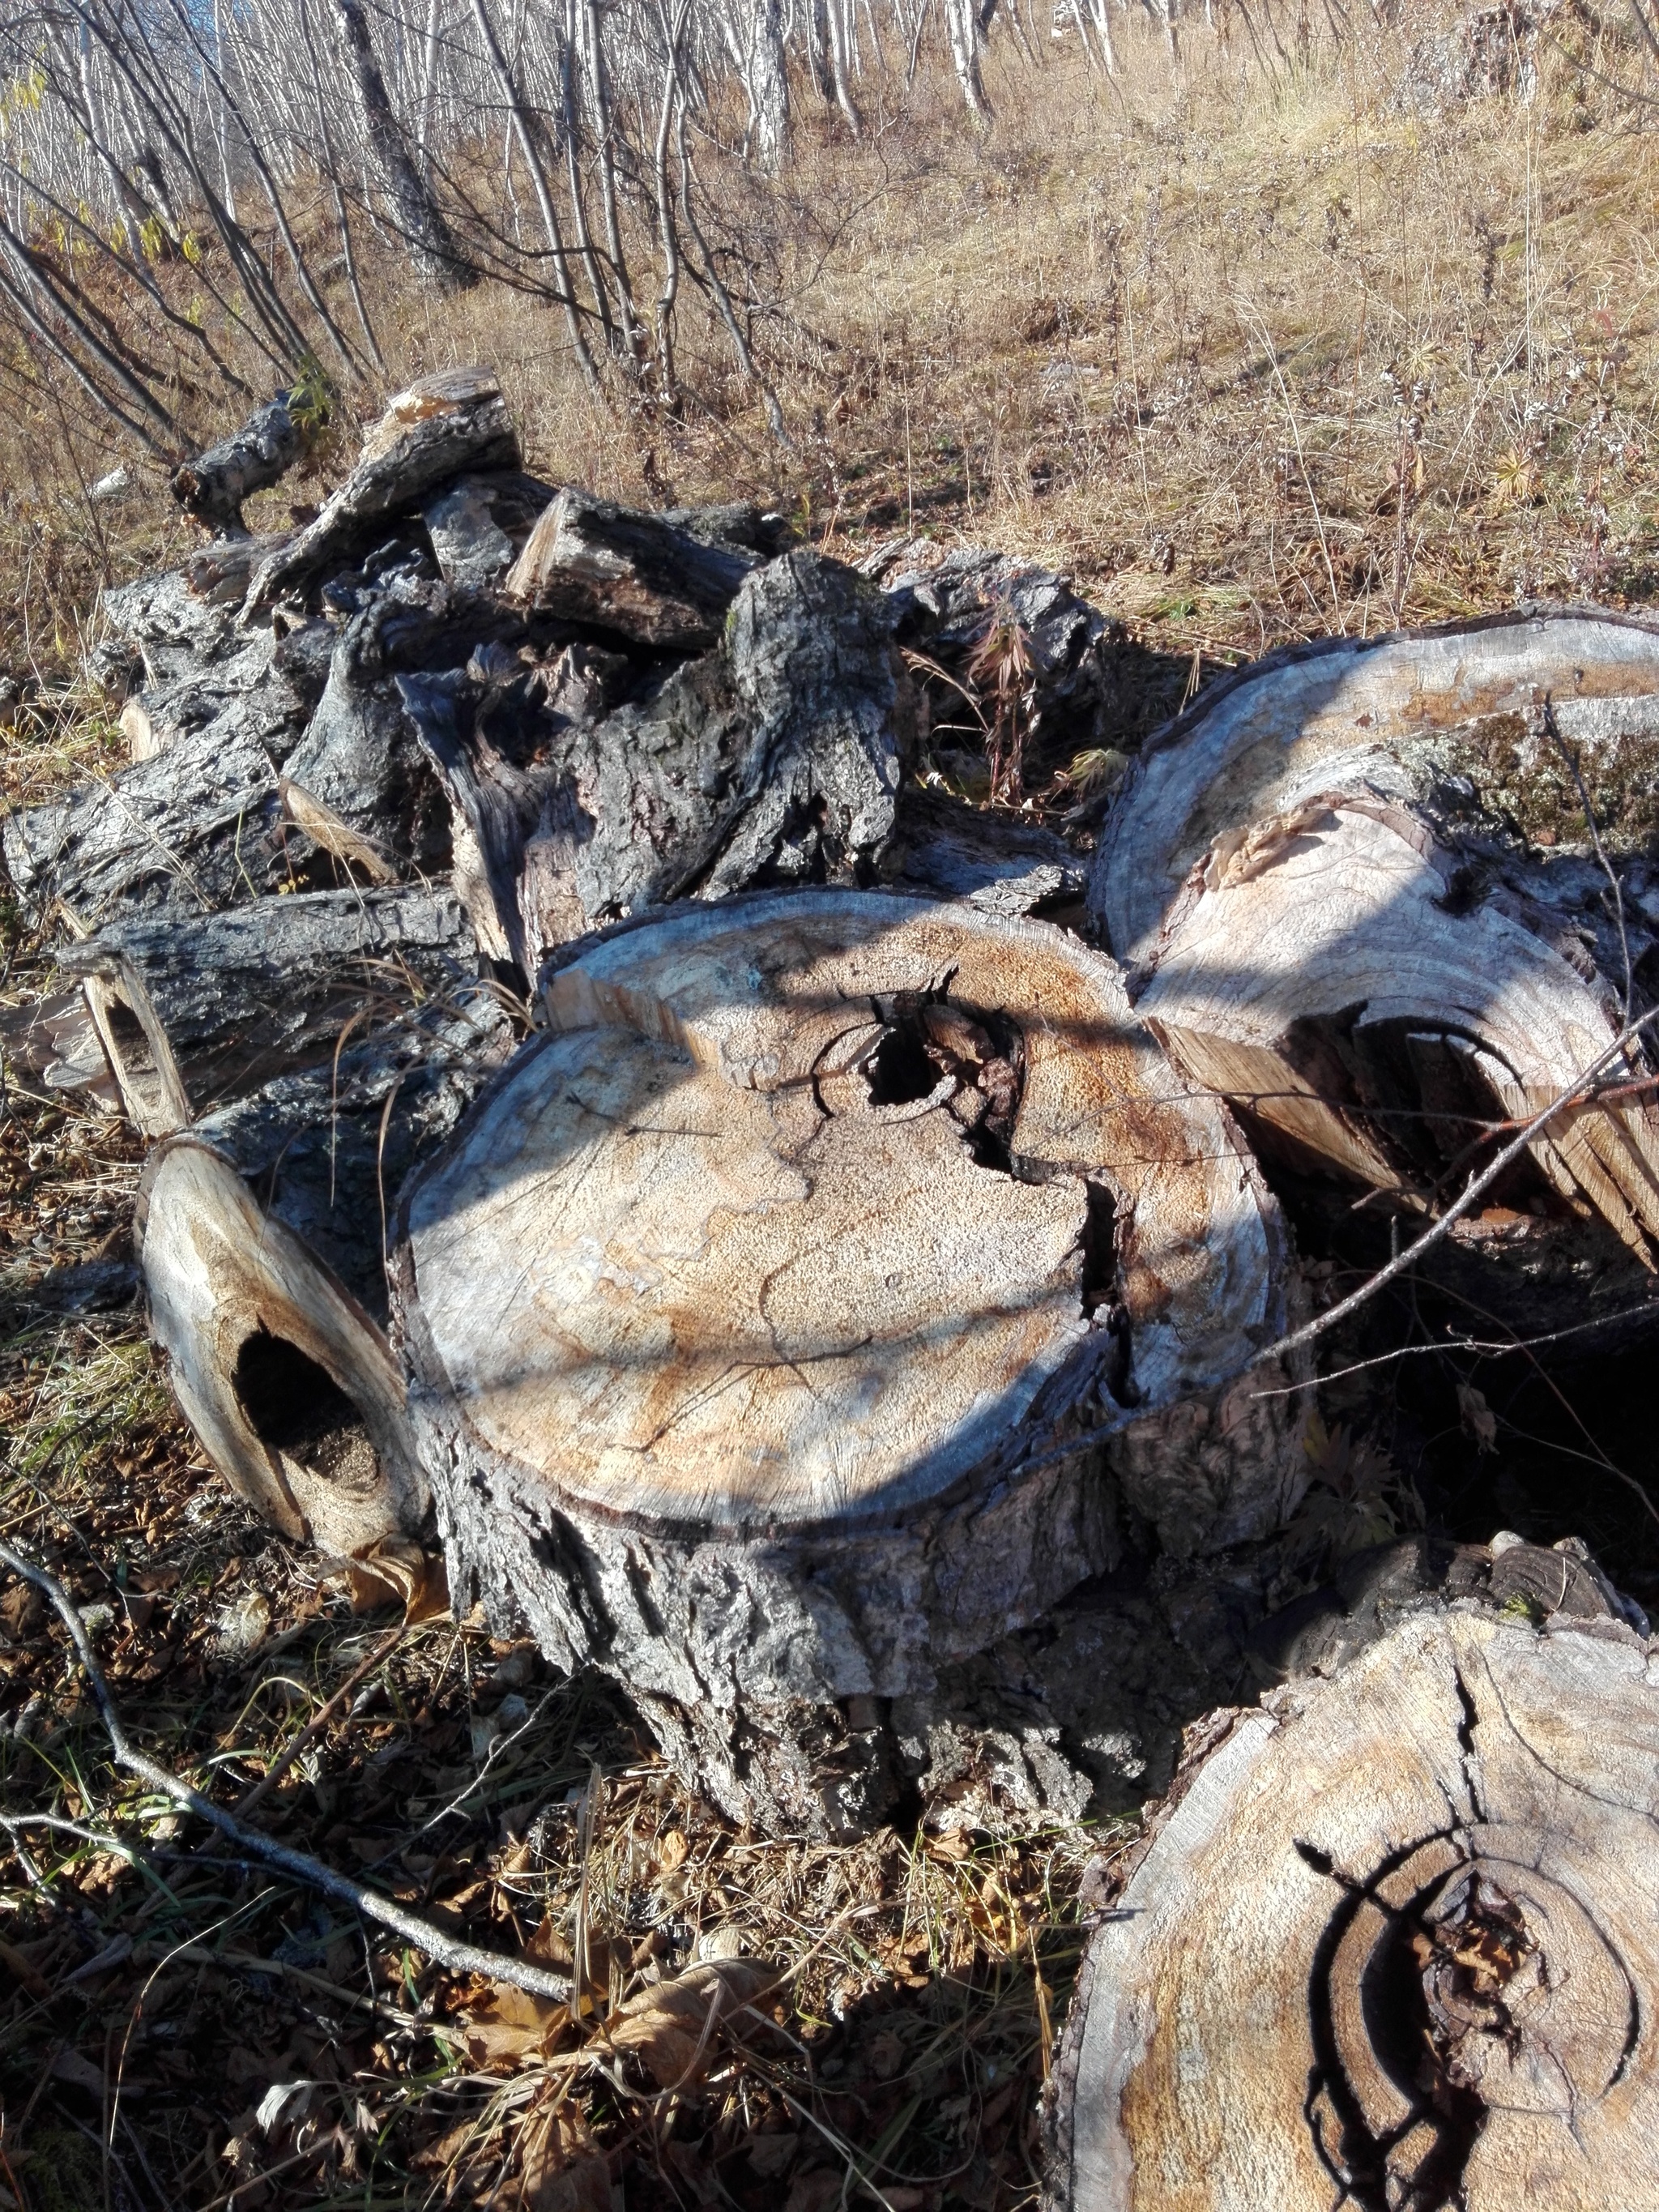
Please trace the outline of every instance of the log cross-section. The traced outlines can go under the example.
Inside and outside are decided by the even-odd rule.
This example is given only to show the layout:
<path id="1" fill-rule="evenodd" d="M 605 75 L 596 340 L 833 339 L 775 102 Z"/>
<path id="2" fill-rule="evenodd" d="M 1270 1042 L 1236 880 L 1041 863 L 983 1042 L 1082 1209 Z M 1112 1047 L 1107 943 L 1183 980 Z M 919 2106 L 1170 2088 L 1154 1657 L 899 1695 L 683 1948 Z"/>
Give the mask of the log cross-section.
<path id="1" fill-rule="evenodd" d="M 937 1662 L 981 1649 L 1119 1558 L 1118 1486 L 1178 1549 L 1229 1544 L 1275 1527 L 1307 1472 L 1276 1402 L 1237 1377 L 1284 1319 L 1286 1271 L 1273 1208 L 1218 1106 L 1188 1097 L 1127 1008 L 1114 965 L 1050 926 L 887 896 L 820 890 L 694 907 L 617 933 L 553 975 L 544 994 L 547 1023 L 404 1198 L 393 1289 L 422 1455 L 447 1530 L 455 1585 L 520 1610 L 553 1657 L 598 1661 L 623 1677 L 672 1752 L 735 1812 L 776 1826 L 833 1826 L 869 1813 L 878 1781 L 805 1747 L 836 1703 L 927 1690 Z"/>
<path id="2" fill-rule="evenodd" d="M 1412 1618 L 1338 1674 L 1275 1692 L 1266 1711 L 1212 1717 L 1132 1875 L 1091 1940 L 1056 2070 L 1049 2212 L 1652 2212 L 1659 2204 L 1659 1881 L 1652 1844 L 1659 1796 L 1659 1649 L 1611 1621 L 1528 1623 L 1457 1608 Z"/>

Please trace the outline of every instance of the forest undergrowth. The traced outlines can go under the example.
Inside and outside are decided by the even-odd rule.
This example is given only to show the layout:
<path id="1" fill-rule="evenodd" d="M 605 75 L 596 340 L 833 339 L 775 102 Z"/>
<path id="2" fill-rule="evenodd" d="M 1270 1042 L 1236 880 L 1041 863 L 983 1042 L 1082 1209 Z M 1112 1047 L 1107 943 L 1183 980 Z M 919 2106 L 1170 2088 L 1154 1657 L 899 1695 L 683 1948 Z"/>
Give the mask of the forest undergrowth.
<path id="1" fill-rule="evenodd" d="M 617 1697 L 414 1592 L 315 1559 L 258 1524 L 210 1472 L 173 1408 L 131 1302 L 131 1229 L 140 1147 L 116 1121 L 7 1078 L 0 1113 L 0 1536 L 50 1565 L 82 1609 L 128 1723 L 154 1755 L 230 1805 L 304 1740 L 251 1818 L 483 1943 L 587 1972 L 569 2007 L 448 1974 L 222 1848 L 116 1771 L 66 1638 L 26 1583 L 0 1582 L 0 2212 L 252 2212 L 258 2206 L 718 2207 L 1001 2212 L 1036 2197 L 1039 2095 L 1082 1936 L 1078 1891 L 1090 1859 L 1127 1848 L 1131 1822 L 1012 1838 L 886 1832 L 850 1846 L 759 1843 L 688 1797 Z M 681 337 L 685 404 L 672 416 L 588 397 L 551 310 L 495 287 L 437 301 L 383 254 L 362 270 L 394 386 L 424 371 L 480 360 L 500 373 L 534 470 L 635 503 L 757 497 L 830 553 L 862 559 L 891 540 L 996 544 L 1071 573 L 1166 672 L 1114 739 L 1121 750 L 1212 673 L 1282 640 L 1473 615 L 1538 597 L 1645 605 L 1659 569 L 1658 132 L 1584 60 L 1545 48 L 1538 96 L 1424 111 L 1404 100 L 1411 24 L 1319 58 L 1210 37 L 1192 26 L 1181 76 L 1131 33 L 1115 87 L 1058 47 L 1040 70 L 986 75 L 997 119 L 982 135 L 954 114 L 941 76 L 872 84 L 864 141 L 811 118 L 787 185 L 756 205 L 772 289 L 750 332 L 757 378 L 732 368 L 713 317 Z M 85 672 L 99 586 L 162 562 L 188 542 L 159 477 L 48 380 L 39 412 L 0 422 L 0 799 L 25 804 L 119 764 L 123 741 Z M 660 1993 L 698 1960 L 763 1960 L 750 2002 L 699 2040 Z M 301 478 L 252 503 L 256 527 L 322 496 L 357 436 L 339 416 Z M 35 994 L 47 957 L 9 907 L 0 1000 Z M 195 427 L 205 440 L 234 418 L 210 398 Z M 759 377 L 777 394 L 787 442 L 771 434 Z M 622 2048 L 599 2024 L 642 2022 Z"/>

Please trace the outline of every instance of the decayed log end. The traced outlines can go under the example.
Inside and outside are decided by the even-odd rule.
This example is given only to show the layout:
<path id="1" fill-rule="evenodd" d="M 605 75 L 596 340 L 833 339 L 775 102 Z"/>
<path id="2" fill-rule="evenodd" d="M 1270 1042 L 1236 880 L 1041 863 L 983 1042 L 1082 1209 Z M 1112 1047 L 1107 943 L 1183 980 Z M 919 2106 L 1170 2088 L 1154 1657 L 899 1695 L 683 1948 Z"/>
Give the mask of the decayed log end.
<path id="1" fill-rule="evenodd" d="M 1056 2069 L 1050 2212 L 1327 2212 L 1343 2203 L 1404 2212 L 1510 2212 L 1522 2204 L 1564 2212 L 1659 2205 L 1659 1895 L 1652 1846 L 1659 1754 L 1659 1648 L 1612 1622 L 1531 1626 L 1461 1609 L 1412 1619 L 1330 1680 L 1300 1682 L 1273 1694 L 1265 1711 L 1217 1715 L 1091 1944 Z"/>
<path id="2" fill-rule="evenodd" d="M 403 1380 L 380 1329 L 299 1236 L 262 1208 L 237 1168 L 212 1147 L 186 1134 L 157 1148 L 145 1169 L 136 1237 L 155 1339 L 166 1352 L 180 1407 L 221 1474 L 275 1526 L 337 1555 L 360 1552 L 384 1535 L 418 1526 L 425 1509 L 424 1489 L 407 1423 Z"/>
<path id="3" fill-rule="evenodd" d="M 774 1824 L 798 1816 L 745 1780 L 740 1735 L 791 1735 L 831 1701 L 927 1690 L 936 1662 L 983 1647 L 1121 1556 L 1114 1485 L 1101 1456 L 1121 1448 L 1121 1485 L 1176 1548 L 1238 1541 L 1275 1527 L 1307 1476 L 1274 1401 L 1217 1409 L 1215 1397 L 1283 1324 L 1286 1270 L 1273 1207 L 1213 1102 L 1188 1098 L 1129 1012 L 1114 964 L 1048 925 L 854 891 L 811 891 L 693 907 L 618 933 L 550 976 L 543 995 L 549 1030 L 531 1042 L 404 1199 L 393 1292 L 422 1447 L 451 1547 L 453 1583 L 517 1603 L 553 1656 L 614 1667 L 668 1738 L 720 1735 L 690 1757 L 721 1800 Z M 1188 1412 L 1205 1401 L 1207 1459 Z"/>
<path id="4" fill-rule="evenodd" d="M 1627 991 L 1638 1014 L 1652 1001 L 1648 799 L 1659 735 L 1659 630 L 1595 611 L 1559 611 L 1371 641 L 1333 641 L 1269 658 L 1212 691 L 1148 749 L 1115 805 L 1091 879 L 1093 917 L 1130 971 L 1137 1009 L 1194 1080 L 1231 1098 L 1304 1164 L 1314 1159 L 1420 1206 L 1492 1123 L 1530 1118 L 1605 1052 L 1621 1030 Z M 1651 1061 L 1638 1044 L 1610 1064 L 1621 1095 L 1564 1111 L 1532 1148 L 1542 1201 L 1602 1218 L 1647 1267 L 1659 1242 L 1659 1125 L 1644 1085 Z M 1581 775 L 1620 885 L 1617 903 L 1584 831 Z"/>

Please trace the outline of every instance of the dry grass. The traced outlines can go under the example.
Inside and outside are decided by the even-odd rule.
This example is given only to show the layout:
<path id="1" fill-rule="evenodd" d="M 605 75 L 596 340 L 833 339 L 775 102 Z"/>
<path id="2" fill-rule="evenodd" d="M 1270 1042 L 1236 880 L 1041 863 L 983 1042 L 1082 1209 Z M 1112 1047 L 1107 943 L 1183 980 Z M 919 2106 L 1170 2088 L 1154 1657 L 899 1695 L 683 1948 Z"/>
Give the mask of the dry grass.
<path id="1" fill-rule="evenodd" d="M 727 217 L 777 289 L 754 338 L 795 441 L 780 451 L 712 326 L 684 341 L 691 398 L 679 418 L 596 409 L 580 392 L 552 314 L 499 294 L 439 307 L 369 271 L 396 377 L 471 356 L 498 365 L 538 469 L 629 498 L 761 495 L 841 553 L 913 532 L 1027 551 L 1071 570 L 1149 643 L 1204 663 L 1317 629 L 1364 630 L 1555 592 L 1639 599 L 1655 560 L 1655 141 L 1589 77 L 1552 59 L 1540 99 L 1419 119 L 1393 105 L 1410 29 L 1273 74 L 1193 28 L 1184 83 L 1130 30 L 1127 78 L 1114 91 L 1060 57 L 1033 76 L 989 70 L 999 125 L 975 139 L 928 77 L 856 148 L 814 123 L 799 169 L 775 192 L 732 183 Z M 847 1850 L 756 1844 L 687 1799 L 608 1694 L 552 1680 L 474 1621 L 411 1626 L 263 1808 L 271 1827 L 501 1944 L 571 1948 L 581 1893 L 580 1800 L 605 1778 L 585 1872 L 597 2014 L 671 1978 L 699 1955 L 757 1954 L 785 1978 L 708 2042 L 677 2088 L 572 2019 L 453 1980 L 331 1918 L 307 1895 L 215 1855 L 112 1772 L 62 1636 L 12 1588 L 0 1589 L 0 1810 L 85 1828 L 20 1828 L 0 1864 L 0 2186 L 37 2212 L 99 2207 L 612 2203 L 816 2212 L 856 2197 L 899 2212 L 1018 2205 L 1033 2196 L 1034 2103 L 1078 1945 L 1076 1887 L 1086 1856 L 1118 1832 L 956 1844 L 886 1833 Z M 146 1746 L 227 1801 L 263 1772 L 386 1631 L 220 1490 L 179 1426 L 131 1310 L 64 1316 L 29 1291 L 52 1267 L 125 1256 L 137 1148 L 114 1127 L 10 1088 L 0 1130 L 0 1414 L 6 1433 L 0 1524 L 92 1606 L 116 1692 Z M 33 799 L 118 757 L 118 741 L 78 676 L 94 585 L 159 559 L 180 538 L 151 475 L 124 502 L 93 502 L 86 488 L 121 457 L 69 405 L 0 430 L 0 645 L 46 688 L 1 743 L 4 796 Z M 15 1000 L 46 972 L 9 913 L 3 997 Z"/>

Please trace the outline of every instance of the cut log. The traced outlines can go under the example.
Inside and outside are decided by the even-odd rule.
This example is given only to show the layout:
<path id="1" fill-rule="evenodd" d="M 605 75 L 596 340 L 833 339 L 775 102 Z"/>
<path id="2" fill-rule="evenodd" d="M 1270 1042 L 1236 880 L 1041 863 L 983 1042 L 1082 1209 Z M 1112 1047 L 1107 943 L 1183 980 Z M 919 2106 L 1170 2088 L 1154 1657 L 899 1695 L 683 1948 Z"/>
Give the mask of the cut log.
<path id="1" fill-rule="evenodd" d="M 452 892 L 410 889 L 331 892 L 267 898 L 211 915 L 119 923 L 59 953 L 60 971 L 82 979 L 86 1001 L 130 1120 L 147 1138 L 170 1134 L 231 1099 L 326 1055 L 344 1030 L 386 1026 L 422 1003 L 466 992 L 477 978 L 471 929 Z"/>
<path id="2" fill-rule="evenodd" d="M 685 895 L 714 899 L 755 883 L 804 878 L 849 880 L 874 862 L 891 832 L 899 776 L 897 695 L 885 604 L 851 570 L 804 550 L 753 568 L 737 594 L 721 645 L 596 720 L 589 718 L 628 664 L 597 659 L 587 647 L 541 673 L 480 655 L 467 673 L 399 681 L 402 697 L 448 794 L 454 827 L 457 881 L 485 951 L 533 975 L 547 952 L 599 925 Z"/>
<path id="3" fill-rule="evenodd" d="M 295 394 L 280 394 L 258 409 L 231 436 L 176 470 L 168 483 L 173 496 L 185 513 L 218 534 L 239 538 L 246 536 L 241 503 L 254 492 L 275 485 L 300 456 L 303 442 L 301 426 L 289 409 Z"/>
<path id="4" fill-rule="evenodd" d="M 900 792 L 892 839 L 878 862 L 877 872 L 884 886 L 913 895 L 963 900 L 987 911 L 1012 916 L 1039 913 L 1053 915 L 1080 909 L 1086 882 L 1086 866 L 1058 836 L 1015 812 L 981 810 L 940 793 L 907 785 Z"/>
<path id="5" fill-rule="evenodd" d="M 523 604 L 608 629 L 648 646 L 670 649 L 702 648 L 717 641 L 728 609 L 748 573 L 765 556 L 754 545 L 717 535 L 734 511 L 708 510 L 719 521 L 698 532 L 695 516 L 640 514 L 575 489 L 565 489 L 544 512 L 507 580 L 507 592 Z M 751 536 L 758 535 L 759 517 L 750 509 Z"/>
<path id="6" fill-rule="evenodd" d="M 888 1801 L 890 1745 L 872 1701 L 928 1692 L 950 1658 L 981 1650 L 1121 1556 L 1126 1512 L 1177 1553 L 1241 1542 L 1278 1526 L 1308 1480 L 1285 1401 L 1240 1371 L 1282 1326 L 1291 1285 L 1276 1212 L 1218 1105 L 1188 1096 L 1129 1012 L 1114 964 L 1049 926 L 892 896 L 816 890 L 684 908 L 615 934 L 553 974 L 543 996 L 550 1033 L 533 1039 L 404 1200 L 395 1268 L 397 1324 L 415 1382 L 410 1402 L 449 1550 L 453 1587 L 524 1621 L 559 1664 L 592 1660 L 623 1680 L 679 1765 L 739 1819 L 823 1833 L 875 1818 Z"/>
<path id="7" fill-rule="evenodd" d="M 391 516 L 417 507 L 436 488 L 468 471 L 516 469 L 520 462 L 517 435 L 494 374 L 481 368 L 466 368 L 424 378 L 395 396 L 364 443 L 357 465 L 312 523 L 262 562 L 250 582 L 246 610 L 250 617 L 270 608 L 280 596 L 301 590 L 320 571 L 349 557 Z"/>
<path id="8" fill-rule="evenodd" d="M 1255 1711 L 1219 1713 L 1203 1729 L 1140 1856 L 1092 1936 L 1058 2060 L 1048 2206 L 1065 2212 L 1329 2212 L 1333 2205 L 1573 2212 L 1659 2206 L 1659 2048 L 1650 2026 L 1659 1988 L 1659 1902 L 1651 1841 L 1659 1805 L 1659 1651 L 1620 1622 L 1552 1615 L 1543 1626 L 1460 1607 L 1411 1619 L 1328 1680 L 1289 1685 Z"/>
<path id="9" fill-rule="evenodd" d="M 1528 1119 L 1605 1053 L 1632 1010 L 1646 1012 L 1659 982 L 1659 877 L 1646 857 L 1659 742 L 1659 629 L 1595 611 L 1561 611 L 1370 641 L 1337 641 L 1277 654 L 1214 688 L 1146 750 L 1113 806 L 1091 878 L 1091 910 L 1129 972 L 1137 1008 L 1194 1080 L 1228 1097 L 1300 1164 L 1316 1159 L 1418 1208 L 1456 1182 L 1492 1125 Z M 1605 1096 L 1563 1112 L 1533 1146 L 1538 1199 L 1603 1219 L 1648 1267 L 1659 1240 L 1659 1121 L 1650 1100 L 1653 1054 L 1637 1045 L 1610 1060 Z M 1582 774 L 1618 888 L 1585 840 Z"/>
<path id="10" fill-rule="evenodd" d="M 445 582 L 460 590 L 480 591 L 501 586 L 554 494 L 551 486 L 518 471 L 467 475 L 444 484 L 427 499 L 421 512 L 441 574 Z"/>
<path id="11" fill-rule="evenodd" d="M 71 915 L 79 934 L 88 934 L 112 915 L 198 915 L 278 890 L 291 876 L 281 836 L 276 775 L 265 746 L 246 728 L 225 733 L 213 722 L 179 738 L 168 750 L 46 805 L 10 815 L 0 825 L 0 847 L 12 884 L 27 909 L 44 926 L 58 908 Z"/>
<path id="12" fill-rule="evenodd" d="M 469 1006 L 346 1051 L 337 1064 L 283 1078 L 155 1146 L 144 1170 L 135 1234 L 154 1338 L 165 1352 L 178 1402 L 216 1468 L 272 1524 L 336 1554 L 359 1552 L 389 1533 L 413 1533 L 426 1513 L 427 1492 L 407 1421 L 403 1377 L 386 1338 L 385 1225 L 404 1177 L 451 1129 L 487 1074 L 511 1047 L 508 1025 L 495 1000 L 475 994 Z"/>

